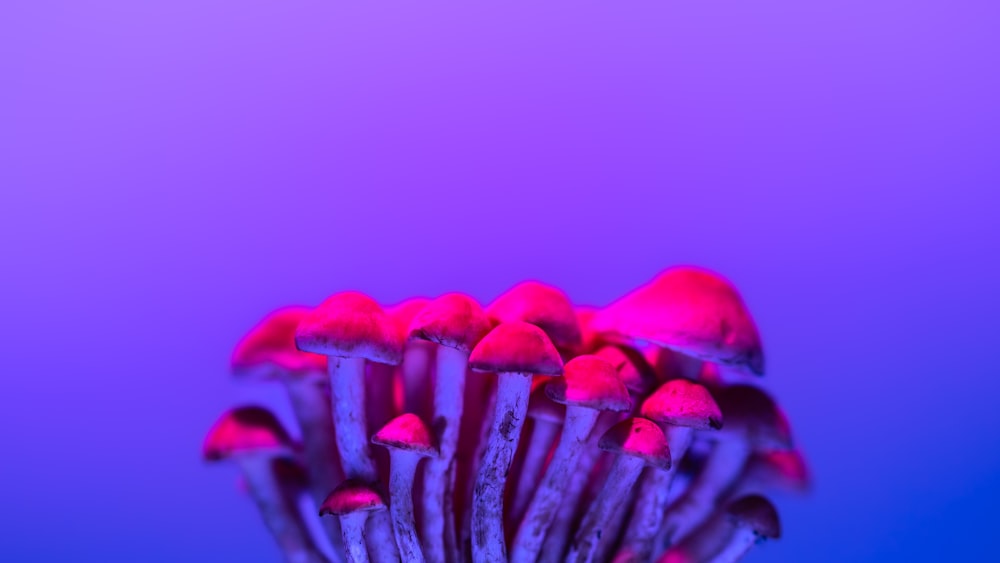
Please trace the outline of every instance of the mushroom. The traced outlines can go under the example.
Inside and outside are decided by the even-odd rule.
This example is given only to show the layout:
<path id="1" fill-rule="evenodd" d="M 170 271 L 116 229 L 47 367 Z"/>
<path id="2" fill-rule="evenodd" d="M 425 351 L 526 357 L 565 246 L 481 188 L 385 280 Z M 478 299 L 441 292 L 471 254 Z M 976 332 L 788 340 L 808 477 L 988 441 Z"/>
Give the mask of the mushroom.
<path id="1" fill-rule="evenodd" d="M 409 339 L 411 321 L 431 301 L 427 298 L 419 297 L 405 300 L 386 309 L 386 313 L 398 327 L 405 342 L 402 363 L 399 367 L 399 382 L 402 387 L 402 401 L 396 404 L 396 411 L 414 413 L 423 420 L 430 420 L 432 416 L 432 377 L 435 345 L 422 339 Z"/>
<path id="2" fill-rule="evenodd" d="M 320 516 L 335 515 L 340 519 L 344 542 L 347 547 L 346 554 L 348 563 L 367 563 L 369 560 L 366 548 L 366 524 L 371 513 L 385 512 L 386 506 L 382 497 L 375 488 L 361 480 L 355 479 L 348 479 L 331 492 L 322 504 L 319 512 Z"/>
<path id="3" fill-rule="evenodd" d="M 521 448 L 515 458 L 512 469 L 518 477 L 513 487 L 508 487 L 509 503 L 505 521 L 516 530 L 525 512 L 541 476 L 553 445 L 558 437 L 566 416 L 566 408 L 561 404 L 554 402 L 547 397 L 543 378 L 538 378 L 533 383 L 534 388 L 529 398 L 527 415 L 531 422 L 525 442 L 525 447 Z"/>
<path id="4" fill-rule="evenodd" d="M 436 563 L 446 560 L 457 561 L 459 556 L 454 505 L 454 495 L 456 480 L 456 455 L 458 448 L 464 400 L 467 367 L 470 352 L 492 327 L 480 304 L 467 295 L 454 293 L 444 295 L 428 303 L 411 321 L 409 329 L 410 340 L 428 341 L 437 345 L 434 387 L 434 415 L 432 426 L 441 453 L 427 461 L 424 471 L 422 541 L 427 558 Z"/>
<path id="5" fill-rule="evenodd" d="M 728 495 L 740 496 L 752 493 L 760 493 L 772 491 L 778 491 L 790 493 L 804 493 L 809 491 L 812 486 L 811 474 L 805 459 L 798 449 L 784 451 L 780 450 L 766 450 L 753 453 L 747 461 L 735 487 Z"/>
<path id="6" fill-rule="evenodd" d="M 412 493 L 417 466 L 421 459 L 437 454 L 427 425 L 416 414 L 406 413 L 395 418 L 372 437 L 372 443 L 386 447 L 390 453 L 390 509 L 396 541 L 403 560 L 409 562 L 424 562 L 415 524 Z"/>
<path id="7" fill-rule="evenodd" d="M 580 348 L 582 336 L 576 313 L 569 299 L 563 291 L 553 286 L 536 281 L 525 281 L 514 286 L 494 300 L 486 309 L 487 315 L 498 323 L 521 321 L 536 325 L 544 331 L 558 350 L 564 354 L 576 352 Z"/>
<path id="8" fill-rule="evenodd" d="M 716 430 L 722 427 L 722 412 L 707 389 L 700 385 L 684 379 L 675 379 L 663 384 L 641 405 L 641 415 L 663 426 L 670 448 L 673 466 L 669 471 L 645 471 L 637 502 L 621 546 L 615 560 L 619 562 L 648 560 L 655 549 L 654 541 L 663 521 L 663 515 L 668 503 L 670 487 L 675 473 L 691 442 L 695 430 Z"/>
<path id="9" fill-rule="evenodd" d="M 727 514 L 734 528 L 729 539 L 721 550 L 711 559 L 711 563 L 732 563 L 741 560 L 754 545 L 768 539 L 778 539 L 781 535 L 781 529 L 779 517 L 775 508 L 766 498 L 758 495 L 749 495 L 736 500 L 727 507 Z"/>
<path id="10" fill-rule="evenodd" d="M 788 422 L 783 413 L 770 396 L 760 389 L 751 385 L 737 384 L 715 390 L 714 394 L 725 420 L 725 428 L 713 434 L 714 443 L 701 471 L 677 501 L 670 506 L 665 516 L 661 531 L 661 545 L 669 545 L 681 539 L 709 517 L 722 494 L 736 482 L 746 461 L 754 450 L 787 450 L 792 448 L 792 438 Z"/>
<path id="11" fill-rule="evenodd" d="M 764 360 L 760 337 L 756 326 L 744 302 L 732 284 L 714 272 L 690 266 L 679 266 L 666 269 L 654 279 L 601 310 L 595 316 L 592 323 L 595 330 L 633 340 L 644 341 L 671 349 L 703 360 L 743 367 L 760 376 L 764 371 Z"/>
<path id="12" fill-rule="evenodd" d="M 664 471 L 670 470 L 671 458 L 666 437 L 657 424 L 642 418 L 630 418 L 614 426 L 600 438 L 599 447 L 617 455 L 602 489 L 592 503 L 578 529 L 566 562 L 577 563 L 592 561 L 601 539 L 605 524 L 627 499 L 629 492 L 645 466 L 654 467 Z"/>
<path id="13" fill-rule="evenodd" d="M 568 362 L 564 368 L 564 378 L 549 383 L 545 388 L 546 395 L 555 402 L 566 405 L 565 419 L 559 441 L 536 493 L 532 499 L 514 541 L 511 553 L 511 561 L 533 563 L 538 557 L 547 533 L 555 518 L 566 489 L 578 468 L 581 455 L 587 447 L 587 440 L 601 411 L 624 412 L 632 409 L 629 395 L 614 366 L 598 356 L 582 355 Z M 581 471 L 590 472 L 588 466 Z"/>
<path id="14" fill-rule="evenodd" d="M 301 430 L 305 462 L 309 475 L 313 500 L 318 505 L 343 478 L 337 454 L 336 441 L 326 380 L 327 360 L 326 356 L 301 352 L 296 347 L 294 338 L 296 327 L 309 310 L 305 307 L 293 306 L 277 310 L 267 316 L 242 338 L 234 350 L 231 361 L 231 372 L 240 379 L 279 380 L 287 391 L 294 414 Z M 336 519 L 331 519 L 332 525 L 324 527 L 337 553 L 342 550 L 341 535 Z"/>
<path id="15" fill-rule="evenodd" d="M 401 362 L 403 345 L 401 334 L 374 300 L 358 292 L 344 292 L 332 296 L 306 315 L 298 325 L 295 336 L 296 345 L 300 350 L 328 356 L 328 372 L 330 376 L 332 409 L 338 449 L 345 476 L 371 483 L 377 480 L 376 468 L 368 442 L 366 407 L 365 366 L 366 360 L 381 364 L 396 365 Z M 378 561 L 398 559 L 388 516 L 383 512 L 374 516 L 372 521 L 373 555 Z"/>
<path id="16" fill-rule="evenodd" d="M 228 460 L 236 463 L 240 468 L 244 482 L 262 517 L 265 525 L 275 539 L 286 561 L 290 563 L 319 563 L 328 560 L 319 552 L 298 512 L 294 499 L 289 497 L 279 474 L 275 472 L 275 461 L 281 458 L 293 456 L 295 452 L 289 435 L 270 411 L 258 406 L 241 406 L 225 412 L 209 431 L 203 445 L 203 458 L 210 462 Z"/>
<path id="17" fill-rule="evenodd" d="M 473 371 L 497 373 L 496 405 L 488 443 L 475 484 L 472 505 L 472 556 L 474 561 L 506 561 L 506 547 L 503 529 L 503 498 L 506 479 L 513 455 L 517 448 L 530 394 L 532 374 L 557 376 L 563 373 L 562 360 L 549 338 L 539 327 L 523 322 L 515 321 L 500 324 L 485 336 L 472 351 L 468 363 Z"/>

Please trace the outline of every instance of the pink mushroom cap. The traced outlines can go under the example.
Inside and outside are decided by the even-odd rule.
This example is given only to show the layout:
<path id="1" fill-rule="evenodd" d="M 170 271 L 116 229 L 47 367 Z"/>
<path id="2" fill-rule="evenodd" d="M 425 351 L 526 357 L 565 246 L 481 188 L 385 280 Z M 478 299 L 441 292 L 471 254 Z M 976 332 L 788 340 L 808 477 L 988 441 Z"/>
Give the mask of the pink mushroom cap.
<path id="1" fill-rule="evenodd" d="M 521 321 L 533 324 L 541 328 L 549 337 L 555 346 L 561 349 L 575 350 L 581 345 L 581 333 L 576 313 L 569 299 L 563 291 L 555 287 L 536 281 L 526 281 L 516 285 L 501 295 L 486 308 L 486 313 L 498 323 Z"/>
<path id="2" fill-rule="evenodd" d="M 437 298 L 427 304 L 410 322 L 408 333 L 411 339 L 422 339 L 467 352 L 471 351 L 492 328 L 492 324 L 480 305 L 471 297 L 458 293 L 450 293 Z"/>
<path id="3" fill-rule="evenodd" d="M 244 453 L 256 453 L 271 452 L 277 455 L 290 454 L 293 450 L 293 442 L 285 429 L 274 415 L 268 410 L 259 406 L 241 406 L 225 411 L 209 431 L 203 443 L 203 458 L 209 461 L 216 461 Z"/>
<path id="4" fill-rule="evenodd" d="M 781 537 L 781 525 L 777 511 L 771 502 L 759 495 L 750 495 L 737 499 L 728 505 L 727 514 L 738 525 L 742 525 L 750 527 L 756 535 L 770 539 L 777 539 Z"/>
<path id="5" fill-rule="evenodd" d="M 611 427 L 599 440 L 599 447 L 603 450 L 622 455 L 626 455 L 641 459 L 645 464 L 665 470 L 669 469 L 671 465 L 671 458 L 667 440 L 662 430 L 654 423 L 643 418 L 629 418 Z"/>
<path id="6" fill-rule="evenodd" d="M 662 424 L 686 427 L 702 430 L 723 428 L 723 416 L 719 406 L 705 387 L 685 379 L 674 379 L 663 384 L 644 401 L 641 407 L 641 415 Z"/>
<path id="7" fill-rule="evenodd" d="M 535 325 L 519 321 L 502 323 L 489 332 L 470 353 L 469 366 L 473 371 L 492 373 L 519 373 L 557 376 L 563 374 L 563 360 L 544 331 Z"/>
<path id="8" fill-rule="evenodd" d="M 655 386 L 657 379 L 654 369 L 640 352 L 628 346 L 620 344 L 608 344 L 601 347 L 595 354 L 611 364 L 617 370 L 619 378 L 629 391 L 641 395 L 645 395 Z"/>
<path id="9" fill-rule="evenodd" d="M 313 372 L 325 372 L 327 360 L 326 356 L 304 352 L 297 349 L 295 343 L 295 334 L 297 326 L 310 310 L 306 307 L 298 306 L 291 306 L 276 310 L 265 317 L 244 336 L 237 345 L 231 357 L 231 370 L 237 377 L 272 379 L 288 374 L 299 374 Z"/>
<path id="10" fill-rule="evenodd" d="M 725 432 L 738 434 L 749 440 L 755 449 L 774 450 L 788 450 L 795 447 L 790 424 L 784 413 L 770 395 L 758 387 L 747 384 L 735 384 L 713 390 L 713 394 L 725 418 Z"/>
<path id="11" fill-rule="evenodd" d="M 409 326 L 415 316 L 425 307 L 430 303 L 430 299 L 423 297 L 415 297 L 403 301 L 395 305 L 385 308 L 385 313 L 397 327 L 401 334 L 404 341 L 407 339 L 409 332 Z"/>
<path id="12" fill-rule="evenodd" d="M 296 331 L 295 342 L 300 350 L 328 356 L 364 359 L 383 364 L 397 365 L 402 361 L 403 341 L 400 329 L 373 299 L 359 292 L 343 292 L 331 296 L 303 318 Z"/>
<path id="13" fill-rule="evenodd" d="M 545 388 L 547 396 L 557 403 L 623 413 L 631 409 L 632 403 L 626 387 L 620 378 L 616 367 L 603 358 L 592 355 L 581 355 L 567 362 L 564 367 L 564 377 L 548 383 Z"/>
<path id="14" fill-rule="evenodd" d="M 410 413 L 405 413 L 391 420 L 372 437 L 372 443 L 391 449 L 410 451 L 424 457 L 428 457 L 437 454 L 437 448 L 428 426 L 417 415 Z"/>
<path id="15" fill-rule="evenodd" d="M 382 510 L 386 509 L 386 503 L 378 491 L 370 485 L 360 480 L 350 479 L 343 482 L 329 494 L 322 504 L 319 512 L 320 516 L 329 515 L 344 515 L 358 512 Z"/>

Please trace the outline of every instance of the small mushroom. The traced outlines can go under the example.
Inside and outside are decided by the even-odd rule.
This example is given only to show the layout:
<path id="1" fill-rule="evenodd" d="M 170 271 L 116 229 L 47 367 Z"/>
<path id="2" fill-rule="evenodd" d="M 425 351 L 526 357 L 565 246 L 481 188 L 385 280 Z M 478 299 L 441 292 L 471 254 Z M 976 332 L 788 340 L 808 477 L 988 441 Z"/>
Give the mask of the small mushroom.
<path id="1" fill-rule="evenodd" d="M 225 460 L 233 461 L 240 468 L 244 482 L 261 515 L 265 525 L 275 539 L 286 561 L 290 563 L 323 563 L 327 559 L 319 552 L 298 512 L 294 499 L 289 497 L 274 464 L 276 460 L 294 455 L 294 447 L 288 434 L 271 412 L 259 406 L 241 406 L 225 412 L 207 434 L 203 447 L 203 458 L 210 463 Z"/>
<path id="2" fill-rule="evenodd" d="M 421 459 L 437 454 L 427 425 L 416 414 L 406 413 L 395 418 L 372 437 L 372 443 L 383 446 L 390 451 L 390 509 L 396 541 L 403 561 L 423 562 L 424 558 L 416 530 L 412 493 L 417 466 Z"/>
<path id="3" fill-rule="evenodd" d="M 381 494 L 370 485 L 358 479 L 348 479 L 331 492 L 320 507 L 319 516 L 334 515 L 340 519 L 344 542 L 347 547 L 347 562 L 352 563 L 367 563 L 369 559 L 366 547 L 366 524 L 371 513 L 385 512 L 386 506 Z"/>
<path id="4" fill-rule="evenodd" d="M 644 467 L 649 466 L 665 471 L 671 467 L 671 458 L 666 437 L 657 424 L 642 418 L 630 418 L 614 426 L 600 438 L 599 448 L 617 454 L 603 487 L 592 503 L 578 529 L 566 561 L 572 563 L 584 563 L 592 561 L 601 539 L 605 524 L 626 500 L 631 489 Z"/>
<path id="5" fill-rule="evenodd" d="M 532 563 L 537 559 L 546 535 L 556 516 L 561 502 L 565 500 L 565 492 L 579 466 L 581 455 L 587 447 L 587 440 L 601 412 L 624 412 L 632 409 L 629 395 L 614 366 L 598 356 L 585 355 L 574 358 L 565 365 L 563 378 L 550 382 L 545 388 L 546 395 L 555 402 L 566 405 L 565 419 L 559 441 L 537 491 L 531 501 L 514 541 L 510 561 Z M 581 470 L 589 472 L 589 465 Z"/>
<path id="6" fill-rule="evenodd" d="M 721 550 L 711 559 L 711 563 L 733 563 L 742 559 L 754 545 L 768 539 L 778 539 L 781 535 L 781 529 L 779 517 L 775 508 L 766 498 L 758 495 L 749 495 L 736 500 L 728 506 L 727 513 L 734 529 L 729 539 Z"/>
<path id="7" fill-rule="evenodd" d="M 526 413 L 532 374 L 557 376 L 563 373 L 562 360 L 549 338 L 539 327 L 524 322 L 516 321 L 499 324 L 481 340 L 469 356 L 469 367 L 476 372 L 489 372 L 497 374 L 496 406 L 487 446 L 475 484 L 472 505 L 472 556 L 474 561 L 506 561 L 506 547 L 503 526 L 503 498 L 508 470 L 517 447 Z"/>

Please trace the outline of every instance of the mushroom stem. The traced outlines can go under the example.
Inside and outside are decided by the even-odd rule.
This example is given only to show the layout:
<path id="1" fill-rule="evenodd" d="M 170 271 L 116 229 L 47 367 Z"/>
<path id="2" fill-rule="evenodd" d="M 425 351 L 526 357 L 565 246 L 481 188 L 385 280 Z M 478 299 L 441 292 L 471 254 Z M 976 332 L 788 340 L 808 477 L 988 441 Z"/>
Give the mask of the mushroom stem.
<path id="1" fill-rule="evenodd" d="M 494 423 L 497 399 L 496 388 L 492 385 L 480 386 L 481 395 L 484 402 L 483 415 L 480 421 L 475 451 L 467 461 L 462 487 L 464 494 L 461 535 L 459 547 L 464 559 L 471 555 L 472 515 L 475 483 L 486 454 L 490 433 Z M 479 377 L 474 380 L 483 381 Z"/>
<path id="2" fill-rule="evenodd" d="M 738 526 L 733 531 L 725 545 L 715 556 L 710 559 L 710 563 L 734 563 L 742 559 L 757 542 L 759 538 L 752 528 L 745 526 Z"/>
<path id="3" fill-rule="evenodd" d="M 644 466 L 644 462 L 640 459 L 625 455 L 618 455 L 614 461 L 604 485 L 590 507 L 579 527 L 566 561 L 573 563 L 588 563 L 593 560 L 605 527 L 608 522 L 627 499 L 629 490 L 638 478 Z"/>
<path id="4" fill-rule="evenodd" d="M 328 561 L 317 549 L 298 511 L 294 500 L 286 497 L 273 471 L 273 458 L 268 455 L 252 455 L 233 456 L 242 471 L 250 495 L 254 501 L 265 525 L 275 539 L 286 563 L 320 563 Z"/>
<path id="5" fill-rule="evenodd" d="M 636 561 L 647 561 L 654 551 L 656 536 L 662 525 L 665 511 L 668 504 L 670 488 L 678 467 L 693 438 L 693 431 L 690 427 L 667 426 L 665 432 L 674 462 L 669 470 L 665 471 L 650 469 L 645 471 L 637 501 L 622 544 L 615 558 L 615 563 L 622 563 Z"/>
<path id="6" fill-rule="evenodd" d="M 406 345 L 404 352 L 404 358 L 400 368 L 403 387 L 403 407 L 401 411 L 415 414 L 424 420 L 430 420 L 432 415 L 430 411 L 430 397 L 428 391 L 431 381 L 432 362 L 435 344 L 420 340 L 411 340 Z"/>
<path id="7" fill-rule="evenodd" d="M 361 358 L 344 358 L 330 357 L 328 367 L 331 383 L 331 398 L 337 446 L 343 470 L 347 477 L 372 482 L 376 481 L 376 469 L 367 439 L 365 389 L 365 360 Z"/>
<path id="8" fill-rule="evenodd" d="M 396 542 L 403 561 L 410 562 L 423 562 L 424 558 L 418 538 L 415 523 L 412 493 L 415 474 L 420 458 L 412 453 L 404 451 L 391 451 L 389 490 L 390 488 L 390 510 Z"/>
<path id="9" fill-rule="evenodd" d="M 503 499 L 507 473 L 519 441 L 521 429 L 526 415 L 531 386 L 531 374 L 500 372 L 498 376 L 495 413 L 487 448 L 476 481 L 472 509 L 472 557 L 474 562 L 506 562 L 506 548 L 503 527 Z"/>
<path id="10" fill-rule="evenodd" d="M 543 545 L 547 533 L 555 519 L 561 503 L 566 499 L 566 489 L 576 477 L 577 468 L 588 445 L 587 438 L 596 423 L 599 413 L 596 409 L 568 406 L 562 432 L 557 446 L 540 484 L 528 507 L 513 544 L 511 554 L 511 561 L 517 563 L 535 563 Z M 583 472 L 588 472 L 589 468 L 583 468 Z"/>
<path id="11" fill-rule="evenodd" d="M 746 460 L 751 452 L 750 444 L 742 438 L 733 436 L 719 439 L 710 452 L 701 471 L 681 497 L 667 510 L 661 530 L 665 543 L 659 545 L 669 546 L 685 537 L 710 517 L 720 496 L 738 477 Z"/>
<path id="12" fill-rule="evenodd" d="M 518 476 L 516 487 L 508 513 L 508 521 L 515 526 L 521 522 L 543 470 L 553 444 L 559 433 L 561 424 L 535 417 L 533 426 Z"/>
<path id="13" fill-rule="evenodd" d="M 716 510 L 708 521 L 700 526 L 683 540 L 672 546 L 656 559 L 659 563 L 683 563 L 701 561 L 707 561 L 729 539 L 732 529 L 723 511 Z"/>
<path id="14" fill-rule="evenodd" d="M 341 515 L 339 518 L 343 534 L 343 540 L 346 546 L 347 563 L 368 563 L 369 561 L 366 545 L 366 537 L 365 528 L 368 517 L 368 513 L 353 513 Z"/>
<path id="15" fill-rule="evenodd" d="M 459 561 L 454 504 L 454 491 L 456 476 L 456 454 L 458 446 L 460 423 L 462 416 L 468 353 L 448 346 L 439 346 L 436 357 L 437 375 L 434 390 L 434 416 L 432 427 L 438 440 L 440 455 L 428 459 L 424 471 L 423 508 L 423 544 L 427 559 L 435 563 Z"/>

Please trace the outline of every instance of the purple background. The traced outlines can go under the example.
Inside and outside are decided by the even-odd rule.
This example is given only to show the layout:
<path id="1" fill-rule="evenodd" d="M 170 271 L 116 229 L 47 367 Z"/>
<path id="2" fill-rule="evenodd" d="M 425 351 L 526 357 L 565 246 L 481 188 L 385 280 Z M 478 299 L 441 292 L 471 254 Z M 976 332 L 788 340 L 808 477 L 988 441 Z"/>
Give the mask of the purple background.
<path id="1" fill-rule="evenodd" d="M 3 367 L 0 556 L 9 561 L 277 561 L 250 503 L 236 492 L 232 468 L 206 468 L 197 457 L 202 436 L 217 414 L 236 399 L 275 399 L 275 389 L 240 389 L 225 375 L 229 352 L 240 335 L 270 309 L 288 303 L 316 303 L 332 292 L 355 287 L 385 302 L 458 289 L 487 301 L 519 279 L 537 278 L 559 285 L 581 303 L 604 304 L 673 263 L 698 263 L 725 273 L 741 288 L 763 331 L 769 362 L 768 386 L 787 408 L 819 482 L 811 499 L 779 498 L 787 537 L 752 554 L 751 561 L 993 561 L 1000 499 L 1000 414 L 996 398 L 1000 267 L 1000 130 L 997 3 L 984 1 L 540 2 L 509 3 L 283 2 L 59 2 L 6 0 L 0 6 L 0 363 Z"/>

